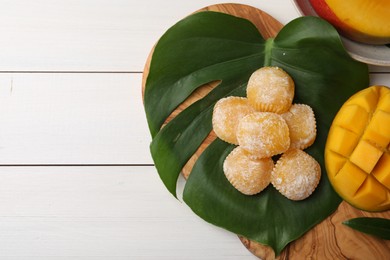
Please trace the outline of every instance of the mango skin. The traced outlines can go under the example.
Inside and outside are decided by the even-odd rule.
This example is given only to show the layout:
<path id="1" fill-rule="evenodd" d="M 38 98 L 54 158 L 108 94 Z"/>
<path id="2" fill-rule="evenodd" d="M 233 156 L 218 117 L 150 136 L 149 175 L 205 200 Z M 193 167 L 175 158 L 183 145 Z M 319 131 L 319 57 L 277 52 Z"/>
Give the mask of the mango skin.
<path id="1" fill-rule="evenodd" d="M 331 23 L 341 34 L 350 39 L 358 42 L 377 45 L 390 43 L 390 1 L 386 0 L 315 0 L 309 0 L 312 6 L 319 16 Z"/>
<path id="2" fill-rule="evenodd" d="M 390 209 L 390 92 L 390 88 L 383 86 L 371 86 L 351 96 L 343 105 L 338 112 L 333 121 L 329 131 L 325 148 L 325 166 L 329 180 L 335 190 L 343 199 L 356 208 L 368 211 L 382 211 Z"/>

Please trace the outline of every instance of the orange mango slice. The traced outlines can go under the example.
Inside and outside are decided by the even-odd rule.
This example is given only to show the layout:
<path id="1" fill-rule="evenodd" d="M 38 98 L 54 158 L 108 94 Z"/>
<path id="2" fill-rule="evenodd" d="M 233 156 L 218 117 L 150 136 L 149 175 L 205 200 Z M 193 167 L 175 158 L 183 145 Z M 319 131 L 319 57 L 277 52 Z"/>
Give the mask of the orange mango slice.
<path id="1" fill-rule="evenodd" d="M 342 106 L 334 119 L 328 134 L 325 150 L 325 164 L 329 180 L 337 193 L 346 201 L 357 208 L 368 211 L 380 211 L 390 209 L 390 119 L 390 89 L 384 86 L 372 86 L 357 93 L 348 99 Z"/>

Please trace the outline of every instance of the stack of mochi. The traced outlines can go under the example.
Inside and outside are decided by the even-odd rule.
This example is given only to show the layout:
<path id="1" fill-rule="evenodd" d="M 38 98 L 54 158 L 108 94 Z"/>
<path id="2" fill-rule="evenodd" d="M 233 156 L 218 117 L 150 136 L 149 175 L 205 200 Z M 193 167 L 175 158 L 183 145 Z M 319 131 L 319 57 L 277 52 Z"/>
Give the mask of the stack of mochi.
<path id="1" fill-rule="evenodd" d="M 321 169 L 317 161 L 303 150 L 312 145 L 316 137 L 316 121 L 312 108 L 304 104 L 292 104 L 295 90 L 294 81 L 285 71 L 278 67 L 269 67 L 258 68 L 250 77 L 247 87 L 247 97 L 240 97 L 232 96 L 220 99 L 214 106 L 212 120 L 213 130 L 219 138 L 228 143 L 237 145 L 226 158 L 223 165 L 223 170 L 227 179 L 240 192 L 247 195 L 257 194 L 266 188 L 271 183 L 282 195 L 292 200 L 303 200 L 312 194 L 319 182 L 321 174 Z M 281 155 L 276 161 L 276 155 Z"/>

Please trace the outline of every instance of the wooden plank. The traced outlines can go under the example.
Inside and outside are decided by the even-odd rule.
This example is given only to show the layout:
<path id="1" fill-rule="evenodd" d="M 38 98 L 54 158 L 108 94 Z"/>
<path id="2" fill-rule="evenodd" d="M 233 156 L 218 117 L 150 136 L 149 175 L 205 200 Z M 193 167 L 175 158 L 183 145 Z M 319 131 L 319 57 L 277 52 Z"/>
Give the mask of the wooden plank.
<path id="1" fill-rule="evenodd" d="M 185 2 L 179 0 L 161 1 L 156 0 L 138 1 L 115 0 L 110 2 L 89 0 L 51 1 L 47 0 L 31 1 L 16 0 L 4 2 L 0 11 L 0 50 L 0 71 L 105 71 L 111 72 L 115 71 L 138 72 L 142 71 L 150 49 L 168 28 L 187 15 L 201 8 L 216 3 L 211 0 L 205 0 Z M 267 12 L 284 25 L 300 15 L 291 0 L 260 1 L 256 0 L 245 0 L 240 3 L 254 6 Z M 383 68 L 372 66 L 372 71 L 389 72 L 390 68 Z"/>
<path id="2" fill-rule="evenodd" d="M 166 1 L 153 0 L 139 1 L 116 0 L 110 1 L 78 0 L 60 1 L 52 1 L 48 0 L 30 1 L 18 0 L 14 1 L 3 1 L 0 11 L 0 50 L 0 71 L 142 71 L 144 63 L 151 48 L 162 34 L 176 22 L 191 13 L 201 8 L 216 3 L 211 0 L 189 1 L 174 0 Z M 261 1 L 255 0 L 245 0 L 240 3 L 252 5 L 272 13 L 275 18 L 285 23 L 299 15 L 290 0 Z"/>
<path id="3" fill-rule="evenodd" d="M 152 164 L 149 152 L 150 136 L 148 130 L 144 113 L 141 95 L 141 74 L 117 74 L 29 73 L 1 73 L 0 78 L 0 164 Z"/>
<path id="4" fill-rule="evenodd" d="M 173 198 L 163 186 L 154 167 L 0 167 L 0 259 L 7 259 L 211 259 L 255 259 L 246 249 L 235 235 L 202 221 L 184 204 Z M 180 180 L 179 186 L 183 187 L 184 181 Z"/>
<path id="5" fill-rule="evenodd" d="M 144 113 L 141 94 L 141 74 L 107 73 L 0 73 L 0 165 L 29 164 L 149 164 L 153 163 L 149 153 L 149 144 L 151 140 Z M 371 75 L 371 83 L 390 86 L 390 74 L 376 73 Z"/>

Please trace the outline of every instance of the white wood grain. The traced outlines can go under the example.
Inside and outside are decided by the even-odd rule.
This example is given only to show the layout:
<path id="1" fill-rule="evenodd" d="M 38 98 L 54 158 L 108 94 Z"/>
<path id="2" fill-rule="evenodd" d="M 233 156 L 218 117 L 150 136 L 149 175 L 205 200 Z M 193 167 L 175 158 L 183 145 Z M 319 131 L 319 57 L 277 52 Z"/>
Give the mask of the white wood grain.
<path id="1" fill-rule="evenodd" d="M 17 0 L 0 0 L 0 71 L 142 71 L 144 63 L 151 48 L 161 35 L 176 22 L 194 11 L 217 2 L 210 0 L 187 1 L 177 0 L 162 1 L 158 0 L 115 0 L 109 1 L 97 0 L 69 0 L 65 1 L 53 0 L 39 0 L 35 1 Z M 237 2 L 254 6 L 268 12 L 277 19 L 284 23 L 298 16 L 298 12 L 294 8 L 291 0 L 246 0 L 242 1 L 223 1 L 227 2 Z"/>
<path id="2" fill-rule="evenodd" d="M 141 97 L 141 74 L 124 74 L 120 73 L 110 74 L 36 73 L 0 73 L 0 164 L 148 164 L 152 163 L 149 153 L 150 136 L 148 130 Z"/>
<path id="3" fill-rule="evenodd" d="M 0 165 L 59 164 L 76 165 L 99 164 L 153 164 L 149 151 L 150 138 L 144 114 L 141 95 L 141 72 L 151 48 L 162 34 L 177 21 L 196 10 L 217 2 L 210 0 L 189 1 L 177 0 L 111 0 L 70 0 L 66 1 L 52 0 L 0 0 Z M 174 198 L 166 191 L 153 166 L 109 167 L 68 166 L 62 167 L 0 166 L 0 259 L 20 260 L 77 259 L 88 260 L 173 259 L 256 259 L 242 245 L 235 235 L 207 223 L 199 218 L 183 203 Z M 245 0 L 241 1 L 223 1 L 248 4 L 264 10 L 285 24 L 299 15 L 290 0 Z M 370 66 L 371 73 L 371 84 L 390 85 L 390 69 Z M 185 181 L 179 179 L 179 195 Z M 99 73 L 95 72 L 139 72 L 135 73 Z M 38 73 L 34 72 L 77 72 L 73 73 Z"/>
<path id="4" fill-rule="evenodd" d="M 138 72 L 142 71 L 146 59 L 152 47 L 167 29 L 189 14 L 203 7 L 218 3 L 211 0 L 188 1 L 174 0 L 161 1 L 157 0 L 119 0 L 105 1 L 85 0 L 81 1 L 73 0 L 64 1 L 54 0 L 40 0 L 36 1 L 16 0 L 0 0 L 1 7 L 0 14 L 0 71 L 106 71 L 110 72 L 115 71 Z M 225 2 L 235 2 L 256 7 L 268 13 L 284 24 L 299 16 L 292 0 L 242 0 Z M 376 71 L 378 67 L 372 66 L 372 70 Z M 379 70 L 389 72 L 389 68 Z"/>
<path id="5" fill-rule="evenodd" d="M 0 259 L 233 259 L 255 259 L 240 242 L 236 235 L 206 223 L 198 217 L 184 204 L 172 197 L 162 184 L 154 168 L 144 167 L 0 167 Z M 178 186 L 183 187 L 182 179 Z"/>

